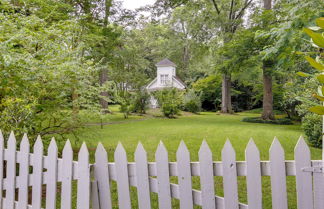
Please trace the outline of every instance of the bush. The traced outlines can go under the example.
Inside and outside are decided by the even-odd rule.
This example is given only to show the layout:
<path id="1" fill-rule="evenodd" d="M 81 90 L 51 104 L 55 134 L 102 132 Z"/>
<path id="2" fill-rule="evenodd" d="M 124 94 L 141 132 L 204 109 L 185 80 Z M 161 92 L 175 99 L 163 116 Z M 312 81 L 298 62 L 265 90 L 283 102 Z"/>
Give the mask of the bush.
<path id="1" fill-rule="evenodd" d="M 132 97 L 131 102 L 131 106 L 130 108 L 131 112 L 139 113 L 141 114 L 145 114 L 147 109 L 148 109 L 149 101 L 150 96 L 147 91 L 138 90 Z"/>
<path id="2" fill-rule="evenodd" d="M 155 93 L 155 95 L 161 108 L 163 115 L 169 118 L 173 118 L 176 116 L 175 115 L 179 114 L 180 110 L 181 101 L 182 101 L 180 92 L 177 89 L 173 88 L 166 88 L 168 89 L 164 89 Z"/>
<path id="3" fill-rule="evenodd" d="M 185 96 L 184 95 L 183 104 L 184 110 L 190 112 L 195 113 L 199 113 L 197 112 L 201 111 L 201 107 L 202 103 L 201 104 L 200 96 L 197 95 L 194 91 L 195 90 L 189 90 Z"/>
<path id="4" fill-rule="evenodd" d="M 308 114 L 302 118 L 302 127 L 305 133 L 306 137 L 306 138 L 312 146 L 319 148 L 323 147 L 322 146 L 322 116 L 313 114 Z"/>
<path id="5" fill-rule="evenodd" d="M 210 76 L 197 80 L 196 82 L 192 84 L 192 87 L 195 92 L 199 93 L 202 105 L 201 105 L 203 109 L 208 110 L 217 110 L 221 103 L 221 79 L 220 75 L 210 75 Z"/>
<path id="6" fill-rule="evenodd" d="M 243 118 L 242 121 L 245 122 L 255 123 L 270 124 L 285 125 L 289 125 L 293 124 L 291 120 L 288 118 L 282 118 L 274 120 L 263 120 L 262 118 L 258 117 L 245 117 L 247 118 Z"/>

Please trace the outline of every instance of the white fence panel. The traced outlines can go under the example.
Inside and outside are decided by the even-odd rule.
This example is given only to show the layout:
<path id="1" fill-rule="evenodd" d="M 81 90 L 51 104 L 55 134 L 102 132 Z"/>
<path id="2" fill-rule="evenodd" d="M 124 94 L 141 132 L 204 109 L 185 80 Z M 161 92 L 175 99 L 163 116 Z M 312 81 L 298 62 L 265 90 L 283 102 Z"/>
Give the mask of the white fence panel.
<path id="1" fill-rule="evenodd" d="M 285 160 L 284 151 L 280 143 L 277 138 L 275 138 L 271 146 L 270 151 L 270 157 L 271 177 L 272 199 L 272 207 L 278 209 L 288 209 L 287 200 L 286 177 Z"/>
<path id="2" fill-rule="evenodd" d="M 311 161 L 310 151 L 305 141 L 301 137 L 295 148 L 295 161 L 285 161 L 284 151 L 277 139 L 273 141 L 270 150 L 270 161 L 260 161 L 260 152 L 251 138 L 245 152 L 245 161 L 236 161 L 236 154 L 230 142 L 226 142 L 222 151 L 222 162 L 212 162 L 212 151 L 204 140 L 198 154 L 200 162 L 190 162 L 190 154 L 184 142 L 180 143 L 176 156 L 177 162 L 169 162 L 167 150 L 162 143 L 159 144 L 155 155 L 156 162 L 148 162 L 146 152 L 143 146 L 139 143 L 135 152 L 135 162 L 127 162 L 127 155 L 123 146 L 119 143 L 114 153 L 115 163 L 109 163 L 107 153 L 103 146 L 99 143 L 95 155 L 95 164 L 89 164 L 89 155 L 87 147 L 83 144 L 78 154 L 78 162 L 73 162 L 73 151 L 69 140 L 64 146 L 62 159 L 58 158 L 58 149 L 54 139 L 52 140 L 48 149 L 48 156 L 43 156 L 43 145 L 39 136 L 31 154 L 29 143 L 26 135 L 22 138 L 19 151 L 16 151 L 16 140 L 12 132 L 7 143 L 7 149 L 4 149 L 4 140 L 0 131 L 0 180 L 1 194 L 5 191 L 5 198 L 1 198 L 2 208 L 11 209 L 41 209 L 42 203 L 46 205 L 45 209 L 56 209 L 57 197 L 57 184 L 61 181 L 61 209 L 72 209 L 72 180 L 77 180 L 77 196 L 76 201 L 77 209 L 112 209 L 110 181 L 117 181 L 118 207 L 122 209 L 131 209 L 130 185 L 137 188 L 139 209 L 148 209 L 152 208 L 150 196 L 152 192 L 157 193 L 159 208 L 171 209 L 172 198 L 180 200 L 180 209 L 189 209 L 197 205 L 205 209 L 262 209 L 262 176 L 270 176 L 272 195 L 272 207 L 278 209 L 288 209 L 286 176 L 296 176 L 297 205 L 299 209 L 316 209 L 321 207 L 320 192 L 318 182 L 322 173 L 322 161 Z M 246 175 L 248 204 L 239 203 L 237 177 Z M 214 176 L 223 176 L 224 197 L 215 196 Z M 201 192 L 192 188 L 192 180 L 194 176 L 200 178 Z M 170 176 L 178 178 L 178 184 L 170 183 Z M 42 202 L 42 193 L 45 187 L 46 184 L 46 199 Z M 92 167 L 94 176 L 90 179 L 90 174 Z M 27 205 L 29 195 L 31 199 L 31 205 Z M 19 175 L 15 168 L 19 165 Z M 30 167 L 34 169 L 30 175 Z M 2 177 L 5 171 L 5 178 Z M 314 179 L 314 186 L 311 184 Z M 90 196 L 92 201 L 90 206 Z M 31 186 L 31 195 L 29 190 Z"/>
<path id="3" fill-rule="evenodd" d="M 202 208 L 205 209 L 211 209 L 216 208 L 215 201 L 214 177 L 213 170 L 213 164 L 212 153 L 206 141 L 204 140 L 200 148 L 199 153 L 200 173 L 201 194 L 202 202 Z"/>
<path id="4" fill-rule="evenodd" d="M 238 198 L 237 174 L 236 163 L 236 155 L 234 150 L 229 140 L 227 140 L 222 150 L 223 172 L 224 197 L 225 209 L 239 209 Z"/>
<path id="5" fill-rule="evenodd" d="M 90 176 L 89 159 L 89 155 L 88 150 L 84 142 L 78 154 L 78 175 L 77 196 L 77 209 L 89 209 L 90 205 Z"/>
<path id="6" fill-rule="evenodd" d="M 114 155 L 116 166 L 117 183 L 118 197 L 118 201 L 120 209 L 131 209 L 131 203 L 129 187 L 129 182 L 128 167 L 127 156 L 125 151 L 121 143 L 119 143 L 115 151 Z"/>
<path id="7" fill-rule="evenodd" d="M 4 140 L 3 135 L 0 129 L 0 198 L 1 196 L 0 201 L 0 207 L 4 206 L 3 205 L 2 199 L 3 195 L 3 179 L 4 163 Z"/>
<path id="8" fill-rule="evenodd" d="M 190 161 L 190 154 L 184 142 L 182 140 L 176 154 L 177 159 L 178 179 L 179 189 L 180 195 L 179 193 L 180 199 L 180 208 L 183 209 L 193 209 L 192 185 Z"/>
<path id="9" fill-rule="evenodd" d="M 160 143 L 155 154 L 156 166 L 156 172 L 158 184 L 158 192 L 159 208 L 167 209 L 171 209 L 171 194 L 170 185 L 169 168 L 168 153 L 163 143 L 161 141 Z"/>
<path id="10" fill-rule="evenodd" d="M 33 151 L 33 153 L 34 151 L 32 163 L 33 161 L 33 176 L 32 195 L 32 204 L 33 208 L 37 209 L 41 209 L 42 197 L 42 191 L 43 171 L 43 146 L 42 141 L 40 137 L 38 137 L 34 145 Z"/>
<path id="11" fill-rule="evenodd" d="M 61 194 L 61 209 L 71 209 L 72 207 L 72 176 L 73 168 L 72 170 L 73 162 L 73 153 L 70 141 L 68 140 L 67 140 L 64 147 L 62 155 L 62 160 L 61 167 L 62 175 Z"/>
<path id="12" fill-rule="evenodd" d="M 29 159 L 30 147 L 28 139 L 26 134 L 25 133 L 21 142 L 20 147 L 20 153 L 22 153 L 18 156 L 20 157 L 19 162 L 19 175 L 20 179 L 19 183 L 18 202 L 18 209 L 26 209 L 28 205 L 28 198 L 29 190 L 28 186 L 29 182 L 28 183 L 29 177 L 28 179 L 29 173 Z"/>
<path id="13" fill-rule="evenodd" d="M 105 149 L 101 143 L 99 143 L 96 150 L 95 157 L 94 172 L 94 176 L 97 182 L 99 204 L 100 208 L 112 209 L 111 197 L 109 180 L 108 160 L 107 153 Z"/>
<path id="14" fill-rule="evenodd" d="M 139 208 L 142 209 L 151 209 L 150 190 L 149 185 L 148 168 L 146 151 L 141 143 L 139 143 L 135 152 L 136 172 L 136 176 L 138 200 Z"/>
<path id="15" fill-rule="evenodd" d="M 58 152 L 56 143 L 54 139 L 52 139 L 49 146 L 48 151 L 47 163 L 48 167 L 47 172 L 47 176 L 46 195 L 46 209 L 56 209 L 56 203 L 57 183 L 57 164 Z"/>
<path id="16" fill-rule="evenodd" d="M 15 183 L 16 175 L 16 140 L 14 135 L 12 131 L 11 133 L 8 141 L 7 150 L 8 150 L 6 158 L 7 160 L 7 169 L 6 178 L 8 182 L 8 187 L 6 191 L 6 201 L 5 208 L 8 209 L 14 209 L 15 195 L 15 191 L 16 181 Z"/>
<path id="17" fill-rule="evenodd" d="M 313 197 L 312 192 L 313 194 L 312 181 L 312 173 L 310 172 L 305 172 L 304 169 L 311 168 L 311 160 L 310 151 L 306 143 L 302 137 L 301 137 L 298 142 L 295 148 L 295 152 L 296 174 L 297 197 L 298 209 L 312 209 L 313 207 Z"/>
<path id="18" fill-rule="evenodd" d="M 251 139 L 248 144 L 245 152 L 245 156 L 247 167 L 247 173 L 246 177 L 247 183 L 247 187 L 248 201 L 249 209 L 262 209 L 262 185 L 261 178 L 260 157 L 260 153 L 253 140 Z"/>

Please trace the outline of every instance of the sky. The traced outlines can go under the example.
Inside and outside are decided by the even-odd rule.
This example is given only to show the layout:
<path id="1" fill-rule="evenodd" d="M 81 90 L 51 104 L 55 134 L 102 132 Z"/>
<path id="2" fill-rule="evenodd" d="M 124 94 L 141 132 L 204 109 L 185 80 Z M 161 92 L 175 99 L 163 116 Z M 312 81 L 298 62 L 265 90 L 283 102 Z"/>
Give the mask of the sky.
<path id="1" fill-rule="evenodd" d="M 133 10 L 143 6 L 145 6 L 149 4 L 150 5 L 154 4 L 155 0 L 123 0 L 123 6 L 127 9 L 131 9 Z"/>

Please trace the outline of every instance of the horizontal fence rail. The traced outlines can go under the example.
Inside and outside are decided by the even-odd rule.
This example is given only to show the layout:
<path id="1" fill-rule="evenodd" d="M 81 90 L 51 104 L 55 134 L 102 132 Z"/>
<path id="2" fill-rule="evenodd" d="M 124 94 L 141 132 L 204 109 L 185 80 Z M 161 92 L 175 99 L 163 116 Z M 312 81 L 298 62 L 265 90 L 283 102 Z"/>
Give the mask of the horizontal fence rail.
<path id="1" fill-rule="evenodd" d="M 78 154 L 78 161 L 73 161 L 73 151 L 69 140 L 65 145 L 60 159 L 58 155 L 58 149 L 54 139 L 50 142 L 46 157 L 43 152 L 43 145 L 40 136 L 36 141 L 31 154 L 27 135 L 23 137 L 18 150 L 15 135 L 11 133 L 5 147 L 5 141 L 0 132 L 0 170 L 0 189 L 1 193 L 0 204 L 4 209 L 24 209 L 29 208 L 38 209 L 42 208 L 51 209 L 57 208 L 66 209 L 71 209 L 75 203 L 77 209 L 108 209 L 113 208 L 111 181 L 115 181 L 117 185 L 118 208 L 127 209 L 132 208 L 130 187 L 137 187 L 138 208 L 143 209 L 152 208 L 151 193 L 157 193 L 159 209 L 172 209 L 172 198 L 179 200 L 181 209 L 189 209 L 197 205 L 205 209 L 262 209 L 262 176 L 269 176 L 271 183 L 272 208 L 284 209 L 288 208 L 286 181 L 286 176 L 296 176 L 297 205 L 299 209 L 319 209 L 323 203 L 323 188 L 316 186 L 318 181 L 323 181 L 320 177 L 324 178 L 322 170 L 322 160 L 311 160 L 309 148 L 301 136 L 295 148 L 295 160 L 287 161 L 284 157 L 284 151 L 278 140 L 275 138 L 269 151 L 270 161 L 260 161 L 260 153 L 253 140 L 249 141 L 245 153 L 245 161 L 236 161 L 235 152 L 229 140 L 225 144 L 221 154 L 223 161 L 213 161 L 212 151 L 204 140 L 198 154 L 199 162 L 191 162 L 189 151 L 182 140 L 176 154 L 177 162 L 169 162 L 167 150 L 161 141 L 155 154 L 155 162 L 148 162 L 146 152 L 140 142 L 137 147 L 135 153 L 135 162 L 128 162 L 126 152 L 120 142 L 117 147 L 114 154 L 115 162 L 109 162 L 105 148 L 99 143 L 95 153 L 95 164 L 89 164 L 89 151 L 84 143 Z M 247 204 L 240 203 L 238 197 L 238 176 L 246 176 L 247 198 Z M 224 196 L 216 196 L 215 180 L 217 176 L 223 178 L 223 190 Z M 192 177 L 200 177 L 200 190 L 193 189 Z M 73 199 L 73 181 L 77 185 L 76 198 Z M 171 182 L 171 177 L 177 177 L 177 184 Z M 56 201 L 59 196 L 60 202 Z"/>

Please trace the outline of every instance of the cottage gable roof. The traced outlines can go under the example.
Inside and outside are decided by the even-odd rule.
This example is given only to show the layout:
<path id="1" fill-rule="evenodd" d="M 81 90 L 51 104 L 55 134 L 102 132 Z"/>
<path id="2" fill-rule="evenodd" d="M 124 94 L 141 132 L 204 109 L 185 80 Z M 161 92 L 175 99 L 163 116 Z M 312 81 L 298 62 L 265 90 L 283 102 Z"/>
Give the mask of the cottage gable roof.
<path id="1" fill-rule="evenodd" d="M 168 59 L 163 59 L 163 60 L 157 63 L 156 66 L 159 67 L 163 67 L 170 66 L 177 67 L 175 66 L 177 65 Z"/>

